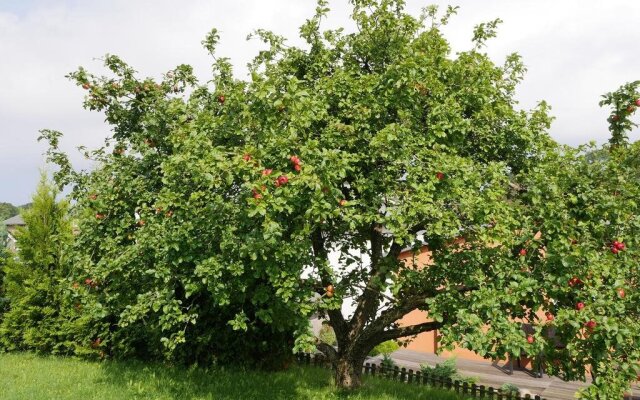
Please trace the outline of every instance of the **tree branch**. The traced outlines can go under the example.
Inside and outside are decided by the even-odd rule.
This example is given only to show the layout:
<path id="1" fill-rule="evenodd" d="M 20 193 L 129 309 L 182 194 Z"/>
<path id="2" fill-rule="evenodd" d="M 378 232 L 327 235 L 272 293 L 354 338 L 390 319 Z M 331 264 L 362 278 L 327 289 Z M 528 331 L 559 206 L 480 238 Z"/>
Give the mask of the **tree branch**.
<path id="1" fill-rule="evenodd" d="M 379 338 L 383 341 L 405 337 L 410 336 L 414 336 L 420 333 L 431 331 L 441 328 L 444 324 L 444 322 L 431 321 L 419 324 L 387 330 L 382 332 Z"/>

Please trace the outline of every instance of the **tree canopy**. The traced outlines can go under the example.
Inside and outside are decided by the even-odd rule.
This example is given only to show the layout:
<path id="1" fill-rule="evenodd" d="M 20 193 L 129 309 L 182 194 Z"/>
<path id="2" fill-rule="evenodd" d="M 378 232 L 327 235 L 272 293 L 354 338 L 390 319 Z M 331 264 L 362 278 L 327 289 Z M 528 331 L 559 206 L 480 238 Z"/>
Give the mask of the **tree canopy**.
<path id="1" fill-rule="evenodd" d="M 104 113 L 114 132 L 108 145 L 86 154 L 99 162 L 97 170 L 76 173 L 57 147 L 60 132 L 42 131 L 51 146 L 49 158 L 61 166 L 57 182 L 72 185 L 79 231 L 73 254 L 76 278 L 97 282 L 84 301 L 97 322 L 95 332 L 112 351 L 127 352 L 143 339 L 163 343 L 165 354 L 186 354 L 191 358 L 215 342 L 220 322 L 240 331 L 264 331 L 280 340 L 295 330 L 297 350 L 313 345 L 306 319 L 314 312 L 326 313 L 336 334 L 337 348 L 316 343 L 335 365 L 337 383 L 344 387 L 358 387 L 361 361 L 377 343 L 436 329 L 443 330 L 445 344 L 457 343 L 489 357 L 545 353 L 551 373 L 568 378 L 585 378 L 585 365 L 591 365 L 598 394 L 619 393 L 631 379 L 639 357 L 636 295 L 638 254 L 636 247 L 638 178 L 634 144 L 627 153 L 565 148 L 555 143 L 546 132 L 551 121 L 544 101 L 531 111 L 518 110 L 514 95 L 526 69 L 516 53 L 497 66 L 483 50 L 487 41 L 495 35 L 499 19 L 474 28 L 470 50 L 453 54 L 440 28 L 457 10 L 429 7 L 419 16 L 408 15 L 401 0 L 354 0 L 352 17 L 357 31 L 321 30 L 321 21 L 329 11 L 324 0 L 299 31 L 307 46 L 289 46 L 284 38 L 260 29 L 254 34 L 268 45 L 251 63 L 249 80 L 235 78 L 229 61 L 216 55 L 219 34 L 213 30 L 202 43 L 214 57 L 212 80 L 200 83 L 186 64 L 167 72 L 160 81 L 138 78 L 136 72 L 116 55 L 104 57 L 111 76 L 96 76 L 81 68 L 69 76 L 88 92 L 84 106 Z M 413 309 L 427 310 L 430 320 L 415 326 L 398 326 L 398 320 Z M 427 247 L 432 261 L 399 260 L 400 252 Z M 519 322 L 531 323 L 535 333 L 528 338 Z M 346 301 L 354 304 L 351 316 L 341 312 Z M 536 315 L 539 309 L 552 316 L 542 320 Z"/>

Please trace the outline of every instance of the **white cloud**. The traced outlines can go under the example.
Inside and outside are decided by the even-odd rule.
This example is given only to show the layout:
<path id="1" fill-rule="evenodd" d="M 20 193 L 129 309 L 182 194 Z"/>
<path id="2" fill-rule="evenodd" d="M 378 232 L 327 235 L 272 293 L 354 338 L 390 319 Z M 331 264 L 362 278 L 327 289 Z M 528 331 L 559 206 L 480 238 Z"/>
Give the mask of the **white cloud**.
<path id="1" fill-rule="evenodd" d="M 43 166 L 44 145 L 36 143 L 37 131 L 43 128 L 59 129 L 65 133 L 64 148 L 71 151 L 78 145 L 95 145 L 101 143 L 108 130 L 101 115 L 81 110 L 82 92 L 65 79 L 64 75 L 82 65 L 93 71 L 101 71 L 100 62 L 93 59 L 108 53 L 118 54 L 144 75 L 157 76 L 180 63 L 190 63 L 202 79 L 207 79 L 210 60 L 199 43 L 213 26 L 221 31 L 220 55 L 230 56 L 238 71 L 245 71 L 245 65 L 261 45 L 256 42 L 245 42 L 246 35 L 256 28 L 268 28 L 295 40 L 299 25 L 314 11 L 315 0 L 245 0 L 227 1 L 195 0 L 180 2 L 165 0 L 114 0 L 107 2 L 87 2 L 40 0 L 21 6 L 18 14 L 0 6 L 0 201 L 27 202 L 38 178 L 38 168 Z M 557 118 L 552 129 L 553 136 L 562 142 L 575 144 L 594 139 L 603 141 L 607 139 L 606 111 L 598 108 L 599 95 L 627 81 L 638 79 L 637 22 L 640 18 L 640 3 L 620 0 L 595 1 L 556 0 L 503 0 L 477 1 L 458 1 L 461 8 L 459 15 L 452 20 L 447 32 L 455 50 L 468 48 L 473 24 L 499 17 L 505 21 L 499 31 L 499 37 L 489 43 L 488 52 L 499 62 L 511 51 L 519 51 L 530 70 L 518 94 L 522 107 L 529 108 L 542 99 L 549 101 Z M 349 7 L 346 0 L 333 0 L 334 13 L 327 23 L 334 26 L 348 23 Z M 410 0 L 407 6 L 416 11 L 427 3 Z"/>

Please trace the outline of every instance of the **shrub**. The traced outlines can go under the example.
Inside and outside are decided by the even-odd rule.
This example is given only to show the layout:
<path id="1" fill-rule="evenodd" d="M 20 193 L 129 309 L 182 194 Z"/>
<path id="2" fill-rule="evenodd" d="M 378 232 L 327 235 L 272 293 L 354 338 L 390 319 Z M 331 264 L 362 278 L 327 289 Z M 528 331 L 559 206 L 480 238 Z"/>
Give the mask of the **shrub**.
<path id="1" fill-rule="evenodd" d="M 389 354 L 383 354 L 383 357 L 381 361 L 380 366 L 385 371 L 388 373 L 392 370 L 397 366 L 396 362 L 391 358 Z"/>
<path id="2" fill-rule="evenodd" d="M 399 349 L 400 346 L 399 346 L 397 342 L 393 340 L 390 340 L 379 344 L 373 348 L 369 354 L 369 356 L 376 356 L 380 354 L 387 355 Z"/>
<path id="3" fill-rule="evenodd" d="M 505 383 L 500 387 L 500 391 L 505 394 L 507 394 L 518 395 L 520 391 L 519 387 L 512 383 Z"/>
<path id="4" fill-rule="evenodd" d="M 457 370 L 456 362 L 456 358 L 451 358 L 446 360 L 441 364 L 436 364 L 434 368 L 426 364 L 421 364 L 421 369 L 422 373 L 441 379 L 446 379 L 448 378 L 454 381 L 458 381 L 462 383 L 474 384 L 478 382 L 479 379 L 476 377 L 472 377 L 460 375 Z"/>

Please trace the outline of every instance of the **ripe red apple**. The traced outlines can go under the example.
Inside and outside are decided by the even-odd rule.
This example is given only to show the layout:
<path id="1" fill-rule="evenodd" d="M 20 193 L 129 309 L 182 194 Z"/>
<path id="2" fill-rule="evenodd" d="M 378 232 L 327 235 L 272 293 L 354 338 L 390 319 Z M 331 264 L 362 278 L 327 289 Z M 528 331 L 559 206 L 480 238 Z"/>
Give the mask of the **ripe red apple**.
<path id="1" fill-rule="evenodd" d="M 265 169 L 262 171 L 262 175 L 265 176 L 267 176 L 271 174 L 274 171 L 271 169 Z"/>
<path id="2" fill-rule="evenodd" d="M 625 245 L 623 242 L 615 241 L 613 243 L 613 247 L 614 247 L 618 250 L 624 250 L 626 246 Z"/>
<path id="3" fill-rule="evenodd" d="M 546 312 L 545 315 L 548 321 L 553 321 L 555 318 L 555 316 L 550 312 Z"/>
<path id="4" fill-rule="evenodd" d="M 436 178 L 439 180 L 443 180 L 445 176 L 444 173 L 440 172 L 437 172 L 436 174 Z"/>
<path id="5" fill-rule="evenodd" d="M 586 321 L 585 326 L 589 331 L 593 331 L 597 325 L 596 321 L 592 320 L 591 320 L 587 322 Z"/>
<path id="6" fill-rule="evenodd" d="M 225 96 L 224 95 L 220 95 L 217 97 L 217 101 L 221 104 L 224 104 L 225 100 Z"/>
<path id="7" fill-rule="evenodd" d="M 145 221 L 142 219 L 141 219 L 137 221 L 137 225 L 139 226 L 143 226 L 145 225 Z"/>
<path id="8" fill-rule="evenodd" d="M 527 341 L 529 344 L 533 344 L 535 342 L 535 338 L 533 336 L 529 335 L 527 337 Z"/>
<path id="9" fill-rule="evenodd" d="M 165 215 L 165 216 L 170 218 L 171 216 L 172 218 L 173 213 L 174 212 L 170 210 L 166 212 Z"/>
<path id="10" fill-rule="evenodd" d="M 82 86 L 82 88 L 86 90 L 90 89 L 91 86 L 87 83 L 84 83 Z"/>
<path id="11" fill-rule="evenodd" d="M 578 285 L 583 284 L 583 282 L 580 278 L 573 276 L 569 281 L 569 286 L 573 287 Z"/>
<path id="12" fill-rule="evenodd" d="M 581 311 L 583 308 L 584 310 L 585 304 L 582 302 L 578 302 L 576 305 L 576 309 L 579 311 Z"/>
<path id="13" fill-rule="evenodd" d="M 519 255 L 521 256 L 525 256 L 527 255 L 527 251 L 526 249 L 522 249 L 519 251 Z"/>
<path id="14" fill-rule="evenodd" d="M 635 106 L 631 105 L 629 106 L 628 106 L 626 110 L 630 114 L 634 112 L 635 112 L 636 108 Z"/>
<path id="15" fill-rule="evenodd" d="M 341 199 L 339 203 L 340 206 L 345 206 L 347 203 L 348 202 L 344 199 Z"/>
<path id="16" fill-rule="evenodd" d="M 243 158 L 244 161 L 250 161 L 251 159 L 251 155 L 247 153 L 245 153 L 242 158 Z"/>
<path id="17" fill-rule="evenodd" d="M 619 116 L 617 115 L 612 115 L 611 118 L 612 121 L 615 122 L 619 120 Z"/>
<path id="18" fill-rule="evenodd" d="M 294 166 L 294 170 L 298 172 L 302 171 L 301 170 L 301 165 L 299 164 L 295 164 Z"/>
<path id="19" fill-rule="evenodd" d="M 74 289 L 80 288 L 78 287 L 80 286 L 78 282 L 74 282 L 72 286 Z"/>
<path id="20" fill-rule="evenodd" d="M 290 158 L 291 163 L 295 165 L 296 164 L 300 164 L 300 160 L 297 156 L 293 155 Z"/>
<path id="21" fill-rule="evenodd" d="M 95 201 L 97 198 L 97 194 L 93 193 L 94 194 L 89 195 L 89 199 Z"/>
<path id="22" fill-rule="evenodd" d="M 105 218 L 105 216 L 103 214 L 99 213 L 98 213 L 95 215 L 96 219 L 101 220 Z"/>
<path id="23" fill-rule="evenodd" d="M 617 293 L 620 298 L 624 298 L 626 294 L 624 289 L 623 288 L 619 288 L 617 291 Z"/>
<path id="24" fill-rule="evenodd" d="M 258 200 L 262 198 L 263 197 L 262 194 L 258 193 L 259 192 L 254 192 L 253 197 L 254 199 Z"/>
<path id="25" fill-rule="evenodd" d="M 275 185 L 278 186 L 284 185 L 288 183 L 288 177 L 284 175 L 280 175 L 276 180 L 276 181 Z"/>
<path id="26" fill-rule="evenodd" d="M 326 292 L 334 292 L 334 286 L 331 284 L 329 284 L 326 288 Z"/>
<path id="27" fill-rule="evenodd" d="M 85 280 L 85 284 L 87 285 L 91 285 L 93 284 L 93 280 L 90 278 L 86 278 Z"/>
<path id="28" fill-rule="evenodd" d="M 334 293 L 335 292 L 331 292 L 327 291 L 325 295 L 330 298 L 333 297 Z"/>
<path id="29" fill-rule="evenodd" d="M 611 248 L 611 252 L 614 254 L 618 254 L 619 253 L 619 249 L 615 248 L 617 247 L 612 246 Z"/>
<path id="30" fill-rule="evenodd" d="M 640 99 L 637 99 L 635 102 L 636 106 L 640 107 Z"/>

